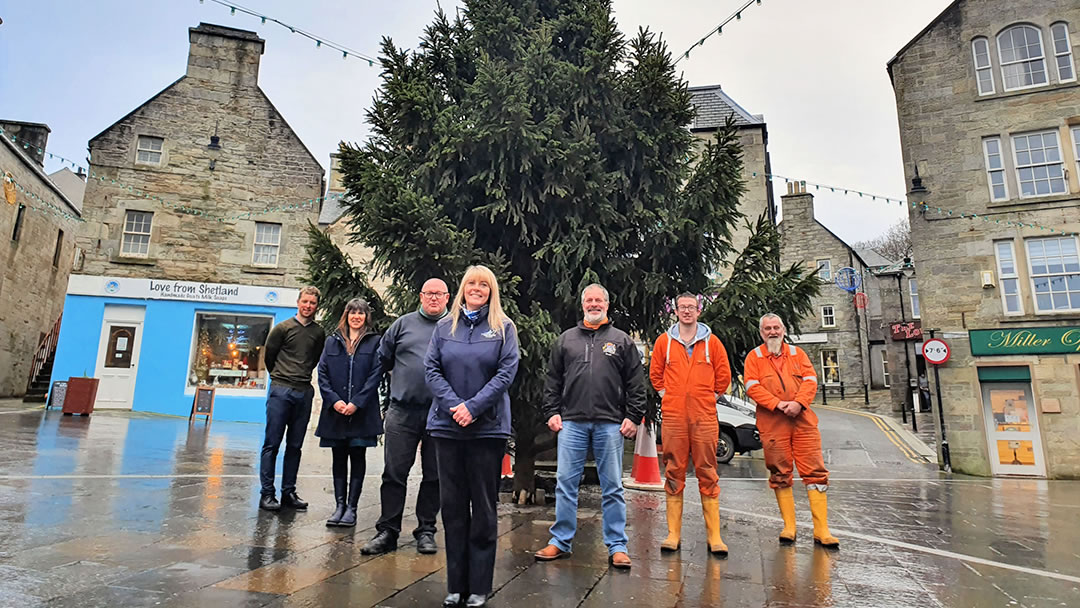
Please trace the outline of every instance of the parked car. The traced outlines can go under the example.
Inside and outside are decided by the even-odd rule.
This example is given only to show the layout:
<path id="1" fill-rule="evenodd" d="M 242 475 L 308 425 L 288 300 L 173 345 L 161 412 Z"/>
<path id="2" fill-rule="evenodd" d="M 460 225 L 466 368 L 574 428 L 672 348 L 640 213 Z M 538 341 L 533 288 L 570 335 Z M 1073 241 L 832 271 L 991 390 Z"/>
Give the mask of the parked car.
<path id="1" fill-rule="evenodd" d="M 745 453 L 762 447 L 759 434 L 756 425 L 756 406 L 751 402 L 735 396 L 725 394 L 718 397 L 716 406 L 719 425 L 719 438 L 717 448 L 717 462 L 725 464 L 731 461 L 736 453 Z"/>

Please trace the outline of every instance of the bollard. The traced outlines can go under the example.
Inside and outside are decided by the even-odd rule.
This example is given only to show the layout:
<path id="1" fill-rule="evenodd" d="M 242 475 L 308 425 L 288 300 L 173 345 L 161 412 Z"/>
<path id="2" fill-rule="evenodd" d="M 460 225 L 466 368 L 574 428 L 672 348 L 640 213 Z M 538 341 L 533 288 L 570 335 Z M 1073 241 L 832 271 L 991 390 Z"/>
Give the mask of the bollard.
<path id="1" fill-rule="evenodd" d="M 841 400 L 845 400 L 845 386 L 843 381 L 841 381 L 840 384 L 840 396 Z"/>
<path id="2" fill-rule="evenodd" d="M 822 384 L 821 388 L 822 390 L 822 403 L 823 405 L 827 405 L 827 388 L 825 384 Z"/>
<path id="3" fill-rule="evenodd" d="M 865 406 L 870 404 L 869 393 L 869 384 L 864 384 L 864 402 Z"/>

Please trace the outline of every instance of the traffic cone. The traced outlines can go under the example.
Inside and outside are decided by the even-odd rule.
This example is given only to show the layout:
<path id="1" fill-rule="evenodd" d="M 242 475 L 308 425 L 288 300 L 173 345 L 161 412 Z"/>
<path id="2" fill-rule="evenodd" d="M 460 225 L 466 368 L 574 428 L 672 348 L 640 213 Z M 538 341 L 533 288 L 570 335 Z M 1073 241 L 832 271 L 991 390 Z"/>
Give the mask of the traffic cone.
<path id="1" fill-rule="evenodd" d="M 664 491 L 664 484 L 660 474 L 655 435 L 651 432 L 645 424 L 641 423 L 638 427 L 633 464 L 630 478 L 624 479 L 623 484 L 625 488 L 650 491 Z"/>
<path id="2" fill-rule="evenodd" d="M 513 472 L 510 454 L 505 454 L 502 462 L 501 477 L 506 478 L 513 477 Z"/>

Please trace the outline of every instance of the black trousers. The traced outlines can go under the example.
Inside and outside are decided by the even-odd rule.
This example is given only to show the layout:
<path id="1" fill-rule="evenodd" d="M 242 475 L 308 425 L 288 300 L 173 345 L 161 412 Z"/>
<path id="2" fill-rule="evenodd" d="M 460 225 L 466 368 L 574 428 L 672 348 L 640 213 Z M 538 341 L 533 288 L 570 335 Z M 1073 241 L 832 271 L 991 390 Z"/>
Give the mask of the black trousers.
<path id="1" fill-rule="evenodd" d="M 303 390 L 271 384 L 266 405 L 266 421 L 264 441 L 261 451 L 260 468 L 261 494 L 265 496 L 275 496 L 274 483 L 277 456 L 283 437 L 287 445 L 283 459 L 282 494 L 294 491 L 301 457 L 301 450 L 310 418 L 314 389 L 310 386 Z"/>
<path id="2" fill-rule="evenodd" d="M 407 489 L 407 477 L 415 461 L 418 444 L 421 452 L 422 476 L 416 503 L 417 528 L 413 532 L 414 537 L 424 533 L 434 534 L 436 530 L 436 519 L 439 508 L 439 476 L 435 447 L 426 432 L 427 407 L 409 408 L 393 403 L 387 411 L 384 422 L 384 467 L 381 486 L 381 515 L 376 525 L 378 531 L 391 533 L 395 536 L 400 536 Z"/>
<path id="3" fill-rule="evenodd" d="M 435 438 L 440 482 L 440 493 L 445 544 L 448 589 L 449 593 L 474 594 L 489 594 L 492 589 L 497 537 L 497 514 L 496 507 L 502 460 L 505 452 L 506 439 L 486 439 L 456 440 Z"/>

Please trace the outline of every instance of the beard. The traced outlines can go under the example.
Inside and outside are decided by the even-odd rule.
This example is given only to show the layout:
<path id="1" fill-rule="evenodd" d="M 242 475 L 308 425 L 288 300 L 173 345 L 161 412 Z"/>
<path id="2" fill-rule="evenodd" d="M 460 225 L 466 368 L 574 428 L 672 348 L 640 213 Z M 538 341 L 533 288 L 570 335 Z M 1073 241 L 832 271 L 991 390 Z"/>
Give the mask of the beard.
<path id="1" fill-rule="evenodd" d="M 602 321 L 606 318 L 606 314 L 601 311 L 599 312 L 585 312 L 584 319 L 588 322 L 593 324 L 598 323 Z"/>
<path id="2" fill-rule="evenodd" d="M 767 338 L 766 341 L 767 348 L 770 353 L 774 355 L 778 355 L 781 354 L 781 349 L 783 342 L 783 337 L 776 337 L 774 338 Z"/>

